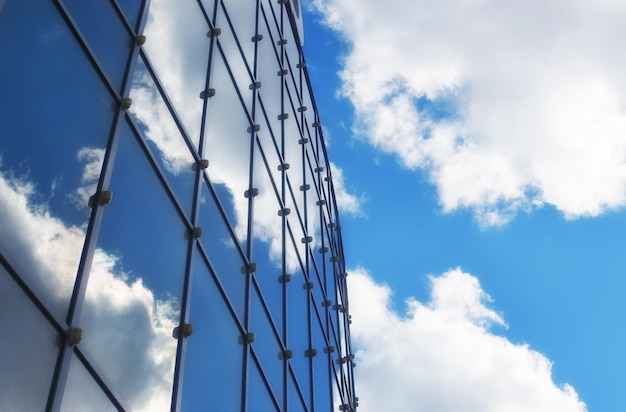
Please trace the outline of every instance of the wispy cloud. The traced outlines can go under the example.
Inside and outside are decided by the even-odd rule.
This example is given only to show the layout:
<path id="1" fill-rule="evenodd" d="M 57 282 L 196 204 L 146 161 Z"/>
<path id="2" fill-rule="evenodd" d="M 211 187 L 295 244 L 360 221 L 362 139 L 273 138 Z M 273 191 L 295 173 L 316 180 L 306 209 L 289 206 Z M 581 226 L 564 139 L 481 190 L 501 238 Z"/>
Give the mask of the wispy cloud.
<path id="1" fill-rule="evenodd" d="M 626 3 L 622 1 L 502 1 L 490 0 L 467 2 L 452 1 L 398 0 L 390 4 L 372 0 L 314 0 L 325 22 L 340 33 L 350 46 L 341 73 L 343 84 L 342 93 L 355 107 L 357 134 L 385 152 L 395 154 L 405 167 L 426 169 L 432 183 L 436 185 L 443 211 L 471 208 L 482 225 L 503 224 L 518 212 L 549 204 L 557 208 L 568 218 L 597 215 L 626 205 L 626 81 L 623 75 L 626 63 L 621 47 L 626 41 L 622 23 L 626 17 Z"/>
<path id="2" fill-rule="evenodd" d="M 467 411 L 544 411 L 583 412 L 587 408 L 569 384 L 560 385 L 552 381 L 550 360 L 527 345 L 514 343 L 492 331 L 492 327 L 506 327 L 503 316 L 489 306 L 490 299 L 475 277 L 457 268 L 438 276 L 429 276 L 431 291 L 430 301 L 425 303 L 410 298 L 406 303 L 406 313 L 400 315 L 391 309 L 391 292 L 388 286 L 376 283 L 362 268 L 351 271 L 349 278 L 350 309 L 354 316 L 351 332 L 357 352 L 356 383 L 362 411 L 405 411 L 410 404 L 409 410 L 446 412 Z"/>

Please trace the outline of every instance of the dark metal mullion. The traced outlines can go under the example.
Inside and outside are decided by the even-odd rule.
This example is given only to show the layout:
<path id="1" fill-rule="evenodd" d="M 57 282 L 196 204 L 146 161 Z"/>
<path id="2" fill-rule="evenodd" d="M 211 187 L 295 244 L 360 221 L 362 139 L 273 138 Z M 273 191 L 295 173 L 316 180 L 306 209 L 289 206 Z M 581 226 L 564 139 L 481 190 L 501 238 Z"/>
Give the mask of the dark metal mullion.
<path id="1" fill-rule="evenodd" d="M 288 400 L 290 372 L 294 376 L 293 380 L 301 400 L 301 404 L 305 404 L 298 382 L 293 374 L 291 362 L 285 362 L 283 365 L 283 402 L 285 412 L 289 412 L 289 404 Z M 285 346 L 289 348 L 288 318 L 289 314 L 287 309 L 289 296 L 286 281 L 281 283 L 282 289 L 282 320 L 283 334 L 282 338 Z M 281 224 L 282 224 L 281 233 L 282 259 L 281 261 L 282 269 L 282 275 L 287 275 L 287 231 L 289 230 L 292 242 L 295 243 L 291 231 L 286 214 L 283 214 Z M 280 153 L 282 161 L 282 167 L 285 163 L 285 125 L 286 119 L 282 119 L 280 123 Z M 284 167 L 281 168 L 281 200 L 284 206 L 287 202 L 286 184 L 287 186 L 287 172 Z M 281 73 L 280 82 L 280 101 L 281 113 L 285 113 L 285 81 Z M 280 6 L 280 16 L 281 20 L 279 26 L 272 6 L 270 5 L 274 21 L 281 38 L 283 38 L 283 23 L 284 7 Z M 280 47 L 280 56 L 277 56 L 280 70 L 284 70 L 285 54 L 285 47 Z M 300 258 L 297 249 L 294 243 L 294 253 Z M 268 23 L 268 31 L 270 32 Z"/>
<path id="2" fill-rule="evenodd" d="M 181 409 L 182 395 L 182 390 L 184 378 L 184 371 L 186 360 L 187 339 L 181 333 L 177 348 L 175 368 L 172 393 L 171 412 L 179 411 Z M 194 251 L 199 241 L 190 236 L 185 271 L 185 276 L 181 306 L 180 326 L 190 323 L 191 299 L 193 275 L 192 267 Z M 198 224 L 203 179 L 202 178 L 203 172 L 200 167 L 196 167 L 191 219 L 194 227 Z M 198 158 L 202 160 L 204 151 L 204 138 L 206 123 L 206 117 L 209 98 L 203 100 L 200 134 L 198 144 Z M 209 87 L 211 79 L 211 71 L 213 64 L 213 56 L 215 40 L 211 35 L 210 42 L 206 73 L 205 90 Z M 200 0 L 198 0 L 198 5 L 205 19 L 208 18 Z M 215 20 L 217 4 L 216 3 L 213 12 L 213 20 Z"/>
<path id="3" fill-rule="evenodd" d="M 84 302 L 89 271 L 95 251 L 97 237 L 102 219 L 102 208 L 96 201 L 87 228 L 84 244 L 66 319 L 67 324 L 71 327 L 79 323 L 82 306 Z M 68 344 L 60 348 L 58 367 L 55 371 L 46 409 L 55 411 L 59 410 L 69 370 L 71 358 L 71 348 Z M 119 138 L 120 121 L 123 116 L 121 105 L 118 107 L 112 123 L 106 150 L 96 191 L 96 196 L 109 183 Z M 120 97 L 117 91 L 105 74 L 94 54 L 66 9 L 60 0 L 55 0 L 54 3 L 82 49 L 111 94 L 116 97 L 119 105 Z M 125 71 L 121 86 L 123 96 L 127 94 L 130 88 L 129 83 L 129 73 L 135 65 L 138 47 L 135 43 L 129 52 Z M 142 17 L 147 10 L 149 0 L 144 0 L 140 12 Z M 112 402 L 119 403 L 106 389 L 101 387 Z M 98 375 L 93 371 L 92 375 L 97 381 Z M 145 23 L 145 15 L 141 20 L 140 26 Z"/>
<path id="4" fill-rule="evenodd" d="M 254 234 L 253 227 L 254 205 L 254 149 L 256 130 L 256 116 L 255 118 L 257 92 L 256 87 L 252 87 L 252 102 L 250 127 L 249 164 L 248 177 L 249 181 L 248 186 L 248 210 L 247 233 L 246 255 L 248 262 L 252 261 Z M 248 400 L 249 358 L 252 350 L 250 342 L 244 343 L 243 360 L 242 393 L 242 412 L 248 411 Z M 254 49 L 254 73 L 251 73 L 247 61 L 225 7 L 223 1 L 221 1 L 222 8 L 244 63 L 254 85 L 256 85 L 256 76 L 257 62 L 258 42 L 255 42 Z M 255 275 L 247 268 L 245 283 L 244 320 L 244 326 L 249 333 L 250 328 L 251 294 L 251 278 Z M 258 34 L 258 19 L 259 7 L 258 0 L 255 4 L 255 35 Z M 266 382 L 268 391 L 275 403 L 273 394 Z M 266 377 L 262 375 L 264 382 Z"/>
<path id="5" fill-rule="evenodd" d="M 198 147 L 199 157 L 203 158 L 205 150 L 204 146 L 206 123 L 206 118 L 210 99 L 207 97 L 203 103 L 200 133 Z M 208 90 L 211 83 L 212 70 L 215 58 L 213 58 L 215 45 L 215 36 L 210 36 L 208 60 L 207 65 L 207 72 L 205 84 L 205 90 Z M 209 27 L 212 31 L 216 22 L 217 2 L 214 5 L 213 15 L 211 21 L 208 17 L 201 0 L 197 0 L 197 3 Z"/>
<path id="6" fill-rule="evenodd" d="M 312 291 L 307 288 L 307 328 L 308 334 L 307 338 L 308 342 L 308 347 L 310 350 L 312 343 L 311 315 L 312 295 Z M 310 397 L 309 402 L 312 410 L 314 410 L 314 388 L 313 381 L 314 377 L 312 369 L 312 358 L 309 358 L 309 366 L 308 370 L 309 374 L 309 387 Z M 311 282 L 311 259 L 315 265 L 311 246 L 307 242 L 306 247 L 307 251 L 306 258 L 306 270 L 305 275 L 307 278 L 307 282 Z M 302 170 L 302 180 L 304 185 L 308 184 L 307 180 L 306 167 L 307 162 L 306 149 L 306 144 L 301 144 Z M 308 190 L 303 191 L 304 205 L 304 211 L 305 237 L 309 232 L 309 217 L 307 199 Z M 300 139 L 304 139 L 305 138 L 301 124 L 299 128 Z M 300 108 L 302 106 L 302 102 L 296 89 L 296 93 L 300 99 L 299 106 Z M 304 112 L 299 112 L 302 117 Z M 299 59 L 299 65 L 301 62 L 300 57 Z M 293 110 L 293 101 L 291 101 L 292 105 Z M 301 74 L 299 70 L 299 78 Z"/>

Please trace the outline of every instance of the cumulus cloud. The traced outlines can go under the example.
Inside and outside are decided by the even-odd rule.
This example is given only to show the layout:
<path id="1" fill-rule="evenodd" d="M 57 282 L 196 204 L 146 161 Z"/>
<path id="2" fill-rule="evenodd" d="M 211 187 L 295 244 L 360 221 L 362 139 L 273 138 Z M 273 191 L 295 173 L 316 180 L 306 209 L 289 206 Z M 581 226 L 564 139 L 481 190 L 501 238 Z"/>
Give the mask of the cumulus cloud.
<path id="1" fill-rule="evenodd" d="M 489 0 L 464 2 L 455 1 L 399 0 L 389 4 L 373 0 L 314 0 L 325 22 L 345 38 L 349 46 L 340 75 L 343 81 L 342 93 L 354 104 L 357 134 L 385 152 L 394 153 L 405 167 L 426 169 L 432 182 L 438 189 L 440 202 L 445 212 L 469 207 L 483 225 L 497 225 L 507 221 L 519 211 L 551 204 L 569 218 L 597 215 L 626 205 L 626 81 L 622 74 L 626 69 L 626 60 L 620 48 L 626 41 L 622 23 L 626 17 L 626 2 L 590 0 L 508 1 Z"/>
<path id="2" fill-rule="evenodd" d="M 406 313 L 400 315 L 390 308 L 391 291 L 387 285 L 376 283 L 362 268 L 351 271 L 349 278 L 350 310 L 354 317 L 351 329 L 353 344 L 357 351 L 356 383 L 361 411 L 405 411 L 410 404 L 410 410 L 443 412 L 470 411 L 493 412 L 538 411 L 586 412 L 586 406 L 579 398 L 574 388 L 567 384 L 559 385 L 551 379 L 551 361 L 525 344 L 516 344 L 493 332 L 492 327 L 506 327 L 503 316 L 488 305 L 491 299 L 481 287 L 477 278 L 457 268 L 438 276 L 430 276 L 431 297 L 429 302 L 423 303 L 413 298 L 406 301 Z"/>

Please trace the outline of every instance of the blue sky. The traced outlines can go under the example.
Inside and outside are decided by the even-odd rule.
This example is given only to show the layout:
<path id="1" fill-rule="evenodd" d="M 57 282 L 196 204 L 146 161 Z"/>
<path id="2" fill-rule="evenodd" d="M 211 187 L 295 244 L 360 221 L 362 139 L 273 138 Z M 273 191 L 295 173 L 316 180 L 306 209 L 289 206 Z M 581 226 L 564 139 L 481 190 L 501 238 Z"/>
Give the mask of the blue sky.
<path id="1" fill-rule="evenodd" d="M 319 0 L 305 3 L 305 53 L 332 160 L 341 170 L 346 190 L 359 199 L 359 212 L 342 214 L 347 262 L 352 269 L 351 298 L 355 347 L 360 351 L 357 382 L 363 410 L 432 410 L 620 410 L 625 403 L 622 392 L 626 380 L 624 274 L 626 267 L 623 236 L 626 219 L 623 207 L 626 202 L 626 81 L 618 74 L 626 62 L 616 54 L 626 38 L 617 29 L 617 17 L 626 15 L 626 3 L 620 1 L 546 2 L 454 2 L 398 1 L 384 7 L 377 2 Z M 435 328 L 419 327 L 430 322 L 411 302 L 435 316 L 444 312 L 436 278 L 450 285 L 449 302 L 466 322 L 444 320 Z M 525 348 L 547 361 L 552 369 L 523 372 L 515 359 Z M 478 359 L 454 365 L 423 343 L 432 338 L 435 345 L 454 340 L 449 358 Z M 463 337 L 468 323 L 481 329 L 483 342 L 501 342 L 493 346 Z M 462 279 L 479 281 L 478 295 L 470 295 Z M 390 309 L 386 320 L 378 324 L 374 308 Z M 414 348 L 400 363 L 392 360 L 404 348 Z M 451 367 L 468 372 L 452 378 Z M 532 388 L 524 380 L 545 382 Z M 398 403 L 387 405 L 391 392 Z M 446 329 L 442 336 L 432 331 Z M 426 380 L 419 370 L 429 372 Z M 379 295 L 381 306 L 373 304 Z"/>

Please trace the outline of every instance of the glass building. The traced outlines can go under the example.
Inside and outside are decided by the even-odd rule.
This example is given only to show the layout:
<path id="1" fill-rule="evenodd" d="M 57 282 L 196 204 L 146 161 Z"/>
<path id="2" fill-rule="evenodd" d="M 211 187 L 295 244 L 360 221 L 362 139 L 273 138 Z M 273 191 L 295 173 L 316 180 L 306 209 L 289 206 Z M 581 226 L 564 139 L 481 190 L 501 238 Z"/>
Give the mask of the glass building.
<path id="1" fill-rule="evenodd" d="M 302 28 L 298 0 L 0 0 L 0 411 L 163 411 L 323 411 L 356 409 L 342 238 L 329 161 L 302 51 Z"/>

